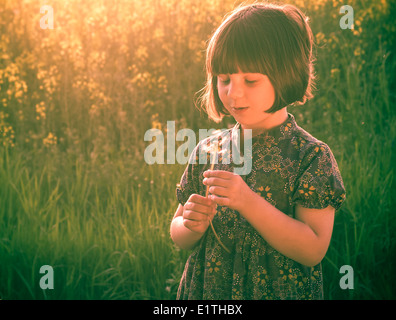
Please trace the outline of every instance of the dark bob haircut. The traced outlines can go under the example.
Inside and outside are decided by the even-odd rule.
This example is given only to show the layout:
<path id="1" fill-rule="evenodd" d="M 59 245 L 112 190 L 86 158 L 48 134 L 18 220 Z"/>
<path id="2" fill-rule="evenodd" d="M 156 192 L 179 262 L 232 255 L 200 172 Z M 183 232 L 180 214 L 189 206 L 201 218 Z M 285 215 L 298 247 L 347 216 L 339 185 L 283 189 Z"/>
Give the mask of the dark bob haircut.
<path id="1" fill-rule="evenodd" d="M 273 113 L 291 104 L 303 104 L 307 99 L 312 98 L 313 76 L 313 58 L 312 51 L 313 39 L 312 32 L 308 24 L 308 18 L 298 9 L 291 5 L 280 5 L 257 3 L 239 7 L 230 13 L 215 32 L 209 42 L 206 55 L 206 66 L 207 80 L 200 97 L 201 105 L 206 111 L 209 117 L 219 123 L 227 113 L 218 95 L 217 84 L 217 75 L 222 74 L 229 74 L 238 73 L 238 69 L 247 73 L 260 73 L 268 76 L 275 91 L 275 100 L 273 105 L 266 113 Z"/>

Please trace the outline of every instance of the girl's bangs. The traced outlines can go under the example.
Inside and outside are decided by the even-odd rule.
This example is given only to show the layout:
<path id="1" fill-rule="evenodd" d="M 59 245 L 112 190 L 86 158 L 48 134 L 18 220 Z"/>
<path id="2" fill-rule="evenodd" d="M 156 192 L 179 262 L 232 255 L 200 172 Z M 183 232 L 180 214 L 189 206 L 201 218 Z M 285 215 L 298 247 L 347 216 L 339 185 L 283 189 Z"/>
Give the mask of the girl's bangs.
<path id="1" fill-rule="evenodd" d="M 230 26 L 219 35 L 214 48 L 211 63 L 211 70 L 212 75 L 216 76 L 220 74 L 232 74 L 237 73 L 240 71 L 246 73 L 265 73 L 265 57 L 263 57 L 263 50 L 257 41 L 257 34 L 251 29 L 240 23 L 235 23 Z"/>

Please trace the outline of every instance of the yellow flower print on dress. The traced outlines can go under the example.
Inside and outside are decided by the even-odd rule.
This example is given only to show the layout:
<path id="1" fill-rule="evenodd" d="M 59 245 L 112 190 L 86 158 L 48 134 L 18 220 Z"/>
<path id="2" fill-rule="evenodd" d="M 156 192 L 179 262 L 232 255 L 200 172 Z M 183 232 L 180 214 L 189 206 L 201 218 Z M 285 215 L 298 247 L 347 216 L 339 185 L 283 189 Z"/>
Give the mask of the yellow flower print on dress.
<path id="1" fill-rule="evenodd" d="M 215 257 L 211 259 L 212 260 L 207 262 L 208 271 L 209 273 L 218 272 L 220 270 L 219 267 L 220 265 L 221 267 L 221 261 L 216 261 L 216 259 Z"/>
<path id="2" fill-rule="evenodd" d="M 268 192 L 270 191 L 270 187 L 268 186 L 266 186 L 265 191 L 266 192 L 265 195 L 266 198 L 271 198 L 272 197 L 272 193 Z"/>
<path id="3" fill-rule="evenodd" d="M 266 269 L 258 270 L 256 274 L 257 278 L 256 282 L 261 285 L 265 285 L 266 283 L 269 279 L 268 274 Z"/>
<path id="4" fill-rule="evenodd" d="M 280 154 L 280 149 L 277 147 L 272 147 L 272 148 L 265 150 L 259 155 L 258 162 L 258 168 L 262 169 L 266 172 L 268 172 L 275 169 L 275 168 L 279 168 L 282 158 Z"/>
<path id="5" fill-rule="evenodd" d="M 315 175 L 319 176 L 323 176 L 324 174 L 324 170 L 320 168 L 319 168 L 315 171 Z"/>
<path id="6" fill-rule="evenodd" d="M 300 138 L 292 139 L 291 141 L 295 148 L 298 150 L 303 148 L 307 142 L 307 140 L 302 137 L 298 137 Z"/>
<path id="7" fill-rule="evenodd" d="M 268 148 L 269 148 L 277 144 L 275 141 L 274 137 L 270 136 L 267 136 L 263 142 L 263 145 Z"/>
<path id="8" fill-rule="evenodd" d="M 260 192 L 258 192 L 256 193 L 262 197 L 264 197 L 267 201 L 271 201 L 272 199 L 272 195 L 271 188 L 268 186 L 265 187 L 261 186 L 256 189 Z"/>
<path id="9" fill-rule="evenodd" d="M 324 146 L 320 145 L 319 145 L 315 147 L 314 150 L 316 153 L 320 151 L 324 152 L 326 150 Z"/>
<path id="10" fill-rule="evenodd" d="M 316 189 L 314 188 L 316 187 L 311 186 L 310 187 L 308 183 L 304 183 L 302 189 L 298 190 L 300 194 L 304 195 L 305 197 L 309 197 L 309 195 L 312 195 Z"/>
<path id="11" fill-rule="evenodd" d="M 292 123 L 288 122 L 284 127 L 284 132 L 286 132 L 290 131 L 290 130 L 292 127 Z"/>

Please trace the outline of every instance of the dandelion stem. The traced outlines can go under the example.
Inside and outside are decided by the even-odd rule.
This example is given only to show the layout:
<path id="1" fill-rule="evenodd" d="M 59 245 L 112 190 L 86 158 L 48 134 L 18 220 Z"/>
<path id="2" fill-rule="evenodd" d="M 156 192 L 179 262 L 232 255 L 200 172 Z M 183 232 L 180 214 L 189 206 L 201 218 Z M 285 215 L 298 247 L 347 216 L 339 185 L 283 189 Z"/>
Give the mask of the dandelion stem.
<path id="1" fill-rule="evenodd" d="M 218 145 L 215 141 L 211 155 L 211 163 L 210 170 L 213 170 L 214 168 L 215 160 L 217 155 L 218 149 Z M 216 232 L 212 223 L 212 221 L 213 220 L 209 219 L 210 225 L 213 232 L 220 245 L 224 248 L 223 249 L 229 253 L 230 253 L 230 251 L 222 242 Z M 206 193 L 205 197 L 208 198 L 209 192 L 209 188 L 207 185 L 206 189 Z"/>

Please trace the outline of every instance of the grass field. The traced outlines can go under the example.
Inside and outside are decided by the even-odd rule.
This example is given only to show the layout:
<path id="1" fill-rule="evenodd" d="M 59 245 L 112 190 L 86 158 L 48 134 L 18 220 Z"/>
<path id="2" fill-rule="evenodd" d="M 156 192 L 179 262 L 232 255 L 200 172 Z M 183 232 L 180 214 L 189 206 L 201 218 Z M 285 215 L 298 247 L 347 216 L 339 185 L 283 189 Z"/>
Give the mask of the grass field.
<path id="1" fill-rule="evenodd" d="M 225 128 L 233 119 L 227 119 L 219 124 L 210 123 L 193 105 L 194 94 L 203 86 L 205 42 L 226 12 L 240 2 L 228 1 L 101 1 L 54 1 L 54 29 L 40 29 L 40 1 L 19 0 L 0 2 L 0 299 L 174 299 L 188 252 L 177 249 L 169 237 L 169 225 L 177 206 L 175 188 L 185 167 L 179 164 L 147 165 L 142 155 L 148 143 L 142 137 L 149 128 L 165 129 L 166 120 L 175 120 L 178 128 Z M 396 299 L 396 235 L 394 170 L 396 137 L 395 78 L 396 69 L 394 27 L 395 4 L 390 1 L 349 1 L 354 10 L 354 30 L 339 28 L 341 2 L 337 0 L 307 1 L 286 1 L 299 5 L 310 18 L 315 40 L 317 83 L 315 97 L 304 106 L 289 108 L 299 125 L 330 146 L 337 160 L 347 192 L 347 199 L 336 215 L 332 242 L 323 263 L 326 299 Z M 51 265 L 54 270 L 54 290 L 42 290 L 39 285 L 41 265 Z M 339 285 L 342 265 L 351 265 L 354 271 L 354 290 L 342 290 Z"/>

